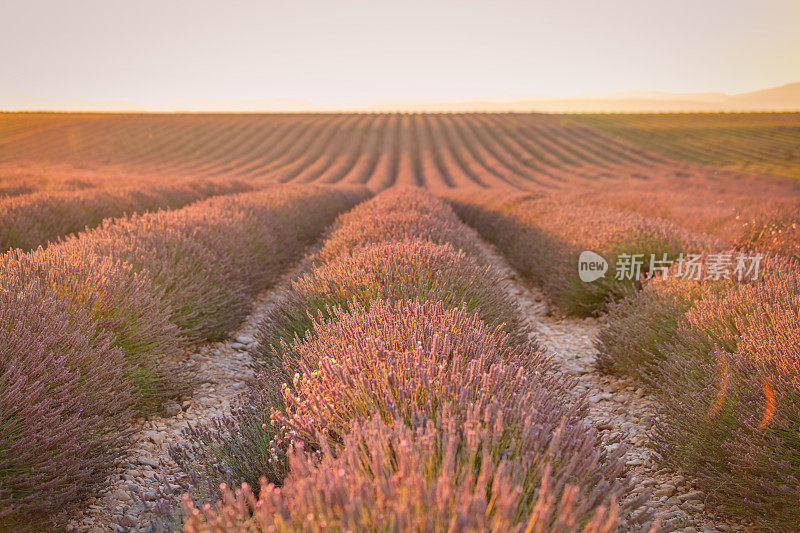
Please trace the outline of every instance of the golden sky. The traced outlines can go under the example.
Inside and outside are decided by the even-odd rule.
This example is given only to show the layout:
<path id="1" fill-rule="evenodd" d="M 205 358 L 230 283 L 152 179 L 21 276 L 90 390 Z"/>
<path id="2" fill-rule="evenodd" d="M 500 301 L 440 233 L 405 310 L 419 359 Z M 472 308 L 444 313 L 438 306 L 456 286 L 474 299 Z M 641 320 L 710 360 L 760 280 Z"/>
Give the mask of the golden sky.
<path id="1" fill-rule="evenodd" d="M 263 1 L 145 0 L 4 0 L 0 6 L 0 108 L 36 107 L 41 101 L 80 107 L 81 103 L 120 102 L 112 106 L 153 109 L 214 108 L 214 102 L 243 101 L 244 107 L 278 99 L 309 102 L 325 106 L 363 106 L 377 102 L 465 99 L 500 99 L 539 96 L 564 97 L 625 91 L 744 92 L 800 80 L 800 0 L 594 0 L 524 1 L 420 0 Z"/>

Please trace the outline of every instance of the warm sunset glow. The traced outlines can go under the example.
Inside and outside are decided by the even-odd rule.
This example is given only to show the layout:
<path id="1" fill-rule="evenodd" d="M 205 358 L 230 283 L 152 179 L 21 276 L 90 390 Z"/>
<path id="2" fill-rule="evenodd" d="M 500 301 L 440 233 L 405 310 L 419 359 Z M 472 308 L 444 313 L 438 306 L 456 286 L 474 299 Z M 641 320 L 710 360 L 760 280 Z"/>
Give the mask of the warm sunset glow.
<path id="1" fill-rule="evenodd" d="M 800 521 L 800 83 L 800 0 L 727 1 L 357 0 L 228 0 L 9 0 L 0 7 L 0 373 L 0 531 L 385 531 L 474 531 L 615 533 L 619 531 L 799 531 Z"/>
<path id="2" fill-rule="evenodd" d="M 420 102 L 493 102 L 548 97 L 570 97 L 637 91 L 666 91 L 674 93 L 722 92 L 731 94 L 772 87 L 800 80 L 800 3 L 793 0 L 644 2 L 631 0 L 543 2 L 535 1 L 414 0 L 369 2 L 365 0 L 277 2 L 142 1 L 138 2 L 13 0 L 0 7 L 5 35 L 0 44 L 0 109 L 56 108 L 60 109 L 233 110 L 362 108 L 377 105 L 401 107 Z"/>

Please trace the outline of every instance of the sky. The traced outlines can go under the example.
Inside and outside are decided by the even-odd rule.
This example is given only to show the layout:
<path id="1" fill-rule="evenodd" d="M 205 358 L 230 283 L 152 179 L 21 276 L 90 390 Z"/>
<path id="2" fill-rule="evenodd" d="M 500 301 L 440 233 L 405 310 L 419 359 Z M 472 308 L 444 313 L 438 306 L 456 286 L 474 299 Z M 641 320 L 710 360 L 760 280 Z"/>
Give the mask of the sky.
<path id="1" fill-rule="evenodd" d="M 257 102 L 283 100 L 327 106 L 362 106 L 377 102 L 470 99 L 501 99 L 534 96 L 564 97 L 634 91 L 709 92 L 738 93 L 800 81 L 800 0 L 555 0 L 546 2 L 535 0 L 401 0 L 274 1 L 136 0 L 3 0 L 0 9 L 0 109 L 60 101 L 65 106 L 111 101 L 111 106 L 153 109 L 198 109 L 222 102 Z"/>

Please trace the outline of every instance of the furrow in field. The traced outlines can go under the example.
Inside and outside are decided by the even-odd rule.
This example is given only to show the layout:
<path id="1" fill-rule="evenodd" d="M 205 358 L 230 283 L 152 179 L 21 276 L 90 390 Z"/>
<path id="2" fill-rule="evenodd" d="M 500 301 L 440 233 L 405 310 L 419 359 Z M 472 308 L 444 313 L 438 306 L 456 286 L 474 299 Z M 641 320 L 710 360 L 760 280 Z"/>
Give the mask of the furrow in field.
<path id="1" fill-rule="evenodd" d="M 508 178 L 496 169 L 490 168 L 481 161 L 477 159 L 470 145 L 465 140 L 460 129 L 455 126 L 452 120 L 452 115 L 448 114 L 440 114 L 435 117 L 442 123 L 442 130 L 446 139 L 449 141 L 449 145 L 454 152 L 454 157 L 462 166 L 466 170 L 474 176 L 478 177 L 481 181 L 489 187 L 500 187 L 513 186 Z"/>
<path id="2" fill-rule="evenodd" d="M 424 115 L 415 113 L 414 118 L 415 143 L 418 151 L 417 156 L 419 160 L 420 172 L 427 186 L 434 190 L 441 188 L 449 188 L 453 187 L 453 183 L 450 177 L 447 173 L 437 151 L 430 134 L 430 126 Z"/>
<path id="3" fill-rule="evenodd" d="M 271 146 L 290 133 L 291 129 L 300 123 L 302 119 L 290 120 L 281 117 L 265 123 L 250 138 L 243 142 L 220 161 L 218 165 L 211 170 L 212 175 L 219 176 L 238 171 L 244 165 L 263 155 Z"/>
<path id="4" fill-rule="evenodd" d="M 92 526 L 103 530 L 110 525 L 120 523 L 131 531 L 147 531 L 157 514 L 154 502 L 158 500 L 177 502 L 179 493 L 192 482 L 169 454 L 170 447 L 186 438 L 184 432 L 192 427 L 211 426 L 218 420 L 230 414 L 233 401 L 246 392 L 248 383 L 253 379 L 253 361 L 248 350 L 252 348 L 258 325 L 269 311 L 281 299 L 293 280 L 309 268 L 305 258 L 280 277 L 275 286 L 254 298 L 251 312 L 229 340 L 193 347 L 184 365 L 191 366 L 199 385 L 190 394 L 174 405 L 169 413 L 136 420 L 132 425 L 131 444 L 124 450 L 117 469 L 106 481 L 107 487 L 91 505 L 78 515 L 62 518 L 68 522 L 68 531 L 91 531 Z"/>
<path id="5" fill-rule="evenodd" d="M 639 512 L 651 513 L 668 530 L 692 527 L 697 531 L 747 531 L 747 527 L 740 522 L 720 516 L 712 510 L 696 504 L 702 497 L 698 493 L 691 473 L 662 467 L 655 459 L 657 453 L 649 437 L 653 425 L 657 420 L 658 401 L 646 390 L 636 385 L 631 379 L 601 373 L 596 367 L 596 351 L 593 344 L 601 322 L 594 318 L 586 319 L 555 317 L 549 313 L 544 294 L 537 288 L 521 282 L 518 274 L 494 247 L 485 242 L 487 256 L 492 257 L 492 264 L 503 277 L 506 284 L 501 288 L 517 301 L 524 314 L 527 323 L 545 348 L 552 353 L 560 374 L 566 379 L 577 379 L 577 386 L 569 390 L 577 398 L 588 397 L 590 405 L 588 417 L 584 420 L 598 430 L 604 446 L 615 449 L 621 444 L 626 447 L 625 459 L 626 465 L 634 475 L 635 485 L 630 493 L 626 494 L 621 504 L 640 497 L 646 497 L 645 509 Z M 642 528 L 634 522 L 629 522 L 633 517 L 623 516 L 621 530 L 632 531 Z"/>
<path id="6" fill-rule="evenodd" d="M 341 152 L 333 154 L 333 160 L 330 166 L 318 179 L 320 183 L 331 184 L 340 182 L 343 179 L 353 170 L 359 160 L 363 156 L 368 143 L 373 126 L 377 118 L 377 115 L 365 115 L 360 116 L 358 123 L 353 127 L 348 136 L 347 142 Z"/>
<path id="7" fill-rule="evenodd" d="M 249 167 L 246 170 L 249 177 L 261 179 L 274 179 L 275 175 L 289 168 L 296 167 L 297 161 L 307 157 L 309 151 L 313 145 L 319 141 L 320 137 L 326 133 L 335 122 L 335 118 L 331 116 L 315 117 L 302 131 L 297 132 L 298 136 L 293 138 L 286 143 L 279 157 L 268 164 Z"/>
<path id="8" fill-rule="evenodd" d="M 252 178 L 258 173 L 264 172 L 280 164 L 286 157 L 289 151 L 294 149 L 295 145 L 303 142 L 309 131 L 313 132 L 318 119 L 303 117 L 303 119 L 294 121 L 289 125 L 284 133 L 273 143 L 267 146 L 263 150 L 255 149 L 246 157 L 236 162 L 235 166 L 228 170 L 231 175 L 248 178 Z"/>
<path id="9" fill-rule="evenodd" d="M 578 149 L 594 159 L 614 165 L 622 165 L 629 164 L 633 165 L 653 163 L 652 159 L 648 160 L 631 150 L 620 149 L 610 138 L 599 135 L 591 129 L 574 125 L 564 125 L 561 135 L 565 143 L 570 143 Z"/>
<path id="10" fill-rule="evenodd" d="M 426 117 L 431 130 L 433 140 L 444 167 L 454 183 L 457 187 L 466 186 L 464 187 L 478 186 L 482 188 L 487 188 L 488 186 L 481 177 L 474 174 L 471 169 L 464 165 L 453 147 L 447 131 L 442 122 L 436 114 L 427 114 Z"/>
<path id="11" fill-rule="evenodd" d="M 556 153 L 567 165 L 577 167 L 588 165 L 595 165 L 602 166 L 605 161 L 586 152 L 565 139 L 562 135 L 563 127 L 552 123 L 553 119 L 538 120 L 529 116 L 514 115 L 514 120 L 520 125 L 522 134 L 529 133 L 535 136 L 545 143 L 549 150 Z"/>
<path id="12" fill-rule="evenodd" d="M 396 185 L 418 186 L 423 184 L 423 178 L 420 173 L 416 162 L 414 146 L 415 140 L 412 135 L 413 116 L 408 114 L 402 114 L 401 119 L 399 141 Z"/>
<path id="13" fill-rule="evenodd" d="M 421 151 L 419 134 L 417 130 L 418 126 L 416 113 L 410 115 L 409 121 L 411 158 L 411 162 L 418 186 L 427 187 L 427 182 L 423 169 L 421 155 Z"/>
<path id="14" fill-rule="evenodd" d="M 265 129 L 269 129 L 266 123 L 241 119 L 240 123 L 235 125 L 228 133 L 216 132 L 204 142 L 196 144 L 196 151 L 193 158 L 180 165 L 180 171 L 198 175 L 213 175 L 218 173 L 217 169 L 226 164 L 229 159 L 234 156 L 236 151 L 247 145 L 247 140 L 253 138 Z"/>
<path id="15" fill-rule="evenodd" d="M 482 144 L 487 151 L 513 174 L 520 177 L 524 180 L 527 187 L 544 187 L 549 188 L 552 186 L 548 181 L 547 177 L 535 172 L 530 168 L 520 163 L 515 156 L 497 137 L 487 130 L 486 124 L 480 120 L 480 114 L 468 114 L 457 117 L 463 122 L 465 127 L 470 128 L 475 139 Z"/>
<path id="16" fill-rule="evenodd" d="M 305 172 L 311 167 L 310 171 L 312 175 L 317 169 L 313 166 L 318 163 L 321 165 L 325 164 L 325 154 L 330 145 L 338 138 L 342 129 L 352 118 L 348 115 L 339 115 L 327 122 L 327 127 L 317 136 L 303 153 L 301 157 L 292 163 L 283 168 L 270 172 L 269 179 L 285 183 L 293 180 Z"/>
<path id="17" fill-rule="evenodd" d="M 485 188 L 485 185 L 473 176 L 469 175 L 460 165 L 449 148 L 448 144 L 441 131 L 440 124 L 434 119 L 432 114 L 425 114 L 424 119 L 432 142 L 433 152 L 441 168 L 452 187 L 457 188 L 463 187 L 470 188 L 478 187 Z"/>
<path id="18" fill-rule="evenodd" d="M 371 124 L 364 140 L 365 145 L 364 149 L 358 157 L 353 166 L 348 172 L 340 181 L 343 183 L 362 184 L 366 184 L 374 171 L 379 159 L 381 147 L 383 143 L 383 137 L 388 134 L 387 130 L 389 121 L 388 115 L 382 114 L 377 114 Z"/>
<path id="19" fill-rule="evenodd" d="M 514 121 L 513 117 L 509 114 L 502 115 L 493 115 L 489 117 L 496 124 L 505 131 L 508 139 L 517 145 L 530 156 L 523 159 L 538 168 L 544 167 L 551 176 L 557 180 L 563 182 L 566 175 L 571 173 L 564 171 L 564 161 L 560 159 L 554 154 L 548 151 L 547 147 L 542 145 L 540 138 L 523 134 L 521 126 Z"/>
<path id="20" fill-rule="evenodd" d="M 503 150 L 488 140 L 467 115 L 458 114 L 451 117 L 455 125 L 462 133 L 468 147 L 474 158 L 480 161 L 482 165 L 515 187 L 526 189 L 540 184 L 526 170 L 519 167 L 511 160 L 507 158 Z"/>
<path id="21" fill-rule="evenodd" d="M 349 115 L 343 122 L 341 127 L 334 135 L 332 139 L 326 144 L 317 160 L 306 165 L 302 172 L 295 176 L 292 180 L 299 183 L 310 183 L 320 179 L 335 163 L 338 157 L 349 158 L 348 149 L 350 146 L 349 139 L 357 138 L 356 133 L 363 119 L 363 115 Z"/>
<path id="22" fill-rule="evenodd" d="M 391 186 L 396 180 L 397 174 L 398 152 L 400 121 L 400 115 L 396 114 L 391 114 L 387 116 L 386 129 L 382 141 L 381 147 L 376 164 L 366 183 L 372 190 L 379 191 Z"/>
<path id="23" fill-rule="evenodd" d="M 516 139 L 508 125 L 500 116 L 493 114 L 486 114 L 477 117 L 481 124 L 489 130 L 489 134 L 509 152 L 521 164 L 530 169 L 538 176 L 542 176 L 550 180 L 549 187 L 558 187 L 565 181 L 561 171 L 541 158 L 539 151 Z"/>
<path id="24" fill-rule="evenodd" d="M 493 180 L 498 179 L 510 185 L 515 186 L 516 178 L 511 170 L 501 163 L 488 151 L 483 146 L 475 137 L 474 132 L 469 128 L 464 126 L 460 119 L 461 115 L 450 114 L 446 116 L 448 125 L 452 130 L 458 146 L 460 147 L 464 155 L 464 161 L 483 175 L 491 175 Z"/>

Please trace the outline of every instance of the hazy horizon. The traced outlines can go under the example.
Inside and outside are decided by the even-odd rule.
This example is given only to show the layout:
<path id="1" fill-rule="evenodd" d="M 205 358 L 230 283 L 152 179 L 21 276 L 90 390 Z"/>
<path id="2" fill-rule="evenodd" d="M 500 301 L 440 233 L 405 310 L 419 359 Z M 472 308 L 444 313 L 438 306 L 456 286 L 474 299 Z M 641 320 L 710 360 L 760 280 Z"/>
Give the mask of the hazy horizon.
<path id="1" fill-rule="evenodd" d="M 45 108 L 49 104 L 68 109 L 203 111 L 225 102 L 239 112 L 261 105 L 274 105 L 274 109 L 352 109 L 434 102 L 505 101 L 523 99 L 568 99 L 656 91 L 672 94 L 719 93 L 731 95 L 785 85 L 800 80 L 800 32 L 796 31 L 800 2 L 782 0 L 725 2 L 716 0 L 700 3 L 683 0 L 661 5 L 625 0 L 596 3 L 571 1 L 555 3 L 506 1 L 489 4 L 475 1 L 331 2 L 232 2 L 221 5 L 205 1 L 160 3 L 149 0 L 131 4 L 98 0 L 67 2 L 41 1 L 13 2 L 0 8 L 8 27 L 0 48 L 4 68 L 0 74 L 0 110 Z"/>

